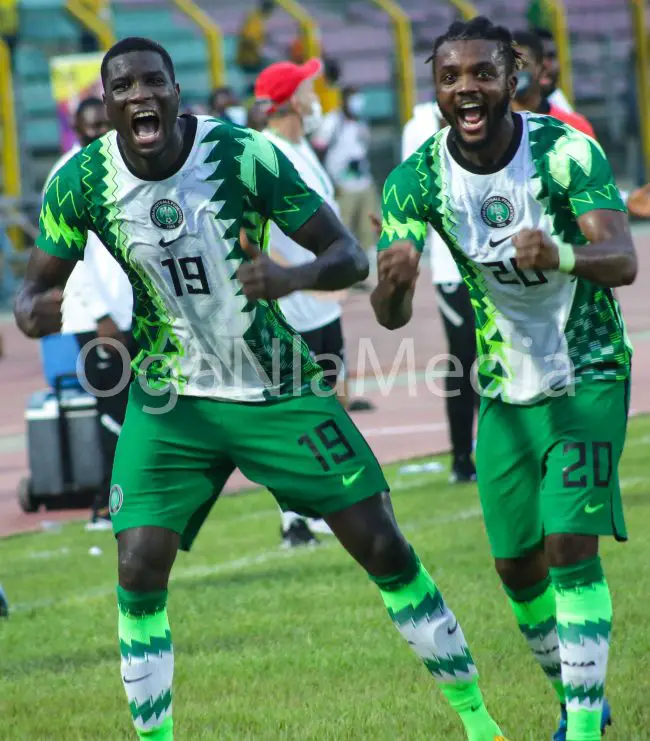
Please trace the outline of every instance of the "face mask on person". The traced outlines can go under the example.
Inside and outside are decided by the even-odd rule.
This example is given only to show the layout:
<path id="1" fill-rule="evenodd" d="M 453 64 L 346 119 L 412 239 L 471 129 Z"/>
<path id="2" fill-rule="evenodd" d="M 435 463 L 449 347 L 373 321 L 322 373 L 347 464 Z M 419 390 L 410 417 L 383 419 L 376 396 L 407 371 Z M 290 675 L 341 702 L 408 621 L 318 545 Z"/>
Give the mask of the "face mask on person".
<path id="1" fill-rule="evenodd" d="M 247 119 L 247 112 L 244 106 L 230 106 L 225 109 L 225 113 L 229 120 L 236 125 L 241 126 L 245 126 Z"/>
<path id="2" fill-rule="evenodd" d="M 320 100 L 316 99 L 312 102 L 311 111 L 303 117 L 303 127 L 306 134 L 311 134 L 320 128 L 323 118 L 322 108 Z"/>
<path id="3" fill-rule="evenodd" d="M 360 117 L 364 111 L 365 105 L 365 101 L 364 96 L 360 93 L 356 93 L 351 95 L 348 99 L 347 104 L 348 109 L 351 114 L 356 117 Z"/>
<path id="4" fill-rule="evenodd" d="M 520 98 L 525 95 L 529 90 L 532 84 L 532 74 L 527 71 L 520 71 L 517 76 L 517 84 L 515 96 L 518 98 Z"/>

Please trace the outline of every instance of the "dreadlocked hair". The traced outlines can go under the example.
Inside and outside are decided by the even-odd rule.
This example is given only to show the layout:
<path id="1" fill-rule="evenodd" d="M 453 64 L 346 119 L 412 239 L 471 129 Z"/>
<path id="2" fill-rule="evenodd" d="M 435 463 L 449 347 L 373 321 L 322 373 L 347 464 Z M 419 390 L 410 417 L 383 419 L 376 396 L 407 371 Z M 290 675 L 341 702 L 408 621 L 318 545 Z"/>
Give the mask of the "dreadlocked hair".
<path id="1" fill-rule="evenodd" d="M 508 74 L 514 73 L 521 65 L 521 56 L 515 49 L 511 32 L 504 26 L 494 25 L 487 17 L 479 16 L 467 21 L 456 21 L 450 25 L 446 33 L 436 38 L 434 43 L 432 55 L 425 62 L 434 64 L 440 47 L 446 42 L 480 40 L 496 41 Z"/>

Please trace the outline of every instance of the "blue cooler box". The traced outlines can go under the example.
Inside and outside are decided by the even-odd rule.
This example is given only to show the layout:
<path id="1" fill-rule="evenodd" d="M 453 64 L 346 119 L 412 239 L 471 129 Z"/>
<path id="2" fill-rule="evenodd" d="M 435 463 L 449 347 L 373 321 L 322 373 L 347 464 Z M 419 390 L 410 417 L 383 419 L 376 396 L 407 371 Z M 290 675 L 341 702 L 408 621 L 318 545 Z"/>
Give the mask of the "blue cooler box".
<path id="1" fill-rule="evenodd" d="M 76 388 L 63 388 L 58 393 L 46 390 L 31 394 L 26 412 L 28 457 L 31 476 L 30 493 L 36 504 L 39 499 L 66 495 L 98 489 L 104 482 L 104 466 L 95 398 Z"/>

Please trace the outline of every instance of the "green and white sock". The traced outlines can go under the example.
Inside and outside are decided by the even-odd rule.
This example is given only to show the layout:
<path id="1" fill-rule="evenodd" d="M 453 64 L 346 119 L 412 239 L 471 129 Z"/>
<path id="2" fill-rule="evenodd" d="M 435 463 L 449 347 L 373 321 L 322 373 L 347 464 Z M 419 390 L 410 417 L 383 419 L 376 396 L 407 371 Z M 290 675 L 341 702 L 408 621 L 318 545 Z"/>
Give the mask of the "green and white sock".
<path id="1" fill-rule="evenodd" d="M 166 610 L 167 590 L 145 593 L 130 592 L 118 586 L 119 632 L 122 678 L 135 728 L 140 738 L 152 741 L 173 741 L 172 701 L 172 685 L 174 661 L 171 634 Z"/>
<path id="2" fill-rule="evenodd" d="M 549 575 L 545 580 L 527 589 L 515 591 L 504 586 L 517 621 L 520 631 L 526 640 L 534 656 L 549 680 L 561 703 L 565 702 L 564 689 L 562 679 L 559 642 L 556 619 L 556 609 L 555 592 Z"/>
<path id="3" fill-rule="evenodd" d="M 391 577 L 379 578 L 371 577 L 378 587 L 393 623 L 438 682 L 443 693 L 464 724 L 469 741 L 494 741 L 501 731 L 486 709 L 478 683 L 478 673 L 461 628 L 452 611 L 447 607 L 439 590 L 412 550 L 412 562 L 406 572 Z"/>
<path id="4" fill-rule="evenodd" d="M 611 632 L 612 612 L 611 597 L 599 557 L 572 566 L 549 569 L 556 593 L 557 619 L 563 682 L 565 693 L 568 718 L 567 741 L 601 741 L 601 720 Z"/>

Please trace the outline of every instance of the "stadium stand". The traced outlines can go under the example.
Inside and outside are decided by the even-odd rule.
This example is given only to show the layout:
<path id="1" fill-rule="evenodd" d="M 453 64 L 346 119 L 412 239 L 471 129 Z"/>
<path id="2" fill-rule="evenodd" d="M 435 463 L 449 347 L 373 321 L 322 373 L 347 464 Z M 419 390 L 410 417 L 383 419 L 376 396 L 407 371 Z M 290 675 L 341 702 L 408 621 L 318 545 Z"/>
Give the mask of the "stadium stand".
<path id="1" fill-rule="evenodd" d="M 15 83 L 17 107 L 21 124 L 21 143 L 23 151 L 24 188 L 26 192 L 39 192 L 45 176 L 59 153 L 59 132 L 50 79 L 49 58 L 58 53 L 73 53 L 79 50 L 82 30 L 66 10 L 64 0 L 23 0 L 23 11 L 21 15 L 20 40 L 16 56 Z M 190 106 L 205 103 L 210 89 L 207 48 L 199 29 L 169 4 L 152 0 L 115 1 L 111 6 L 114 33 L 117 39 L 132 35 L 146 35 L 163 44 L 169 51 L 175 62 L 178 79 L 182 87 L 184 104 Z"/>
<path id="2" fill-rule="evenodd" d="M 394 41 L 389 16 L 372 0 L 304 0 L 300 3 L 311 15 L 319 29 L 323 53 L 340 62 L 343 83 L 364 89 L 367 115 L 374 127 L 374 162 L 389 162 L 376 173 L 379 178 L 388 170 L 396 154 L 394 133 L 397 120 Z M 39 192 L 43 178 L 58 153 L 59 135 L 50 79 L 49 58 L 56 54 L 79 50 L 82 30 L 65 8 L 65 0 L 22 0 L 20 30 L 15 69 L 16 111 L 19 120 L 24 191 L 26 195 Z M 633 44 L 629 8 L 626 0 L 566 0 L 571 39 L 575 97 L 579 108 L 593 121 L 599 136 L 611 154 L 625 139 L 624 130 L 632 81 L 630 74 L 611 74 L 611 69 L 628 70 Z M 167 47 L 175 61 L 186 106 L 205 104 L 211 87 L 206 43 L 198 27 L 173 7 L 173 3 L 156 0 L 119 0 L 111 3 L 112 26 L 116 39 L 135 34 L 148 35 Z M 412 22 L 417 101 L 427 100 L 431 94 L 430 69 L 424 62 L 430 52 L 432 39 L 460 14 L 451 2 L 423 3 L 419 0 L 399 0 Z M 227 82 L 242 94 L 248 81 L 236 65 L 237 37 L 246 14 L 257 4 L 257 0 L 240 0 L 236 5 L 225 0 L 198 0 L 198 4 L 218 23 L 223 32 Z M 278 7 L 269 20 L 265 55 L 270 59 L 286 58 L 299 32 L 295 19 Z M 507 18 L 511 27 L 525 27 L 528 0 L 473 0 L 476 10 L 493 18 Z"/>

